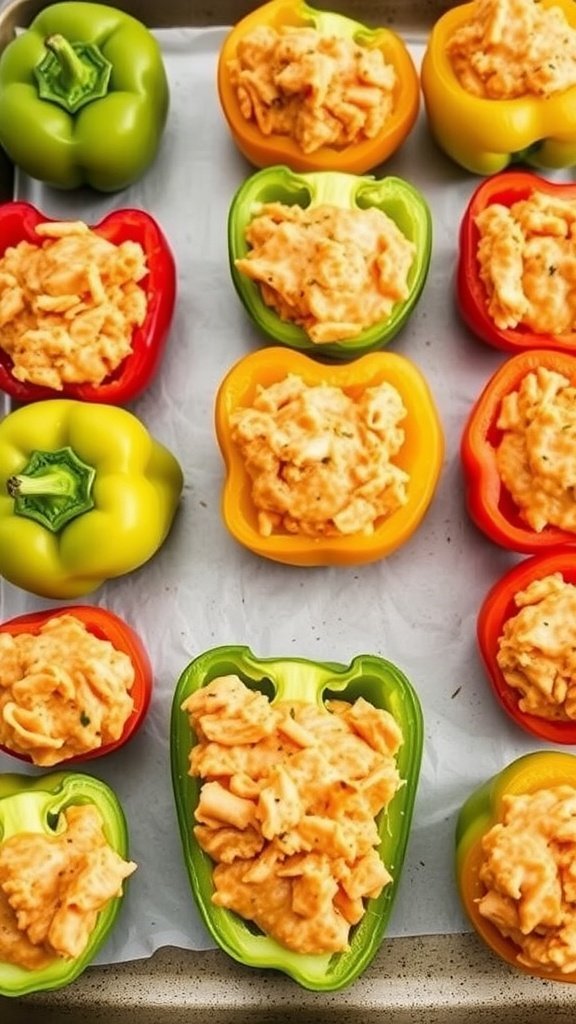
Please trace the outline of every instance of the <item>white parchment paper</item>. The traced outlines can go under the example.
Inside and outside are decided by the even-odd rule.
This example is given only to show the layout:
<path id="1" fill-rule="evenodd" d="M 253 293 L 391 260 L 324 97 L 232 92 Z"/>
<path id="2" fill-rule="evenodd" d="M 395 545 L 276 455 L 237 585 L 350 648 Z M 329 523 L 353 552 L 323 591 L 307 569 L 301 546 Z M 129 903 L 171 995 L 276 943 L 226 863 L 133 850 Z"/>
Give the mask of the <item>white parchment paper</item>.
<path id="1" fill-rule="evenodd" d="M 110 963 L 144 957 L 165 945 L 201 950 L 214 945 L 200 923 L 185 874 L 172 795 L 169 761 L 169 717 L 174 686 L 185 665 L 198 654 L 219 644 L 248 644 L 258 657 L 297 656 L 348 663 L 358 653 L 380 654 L 399 665 L 420 695 L 425 718 L 425 750 L 411 838 L 389 936 L 467 931 L 453 881 L 453 833 L 458 807 L 475 786 L 520 754 L 541 746 L 507 720 L 492 696 L 475 650 L 475 625 L 478 608 L 489 587 L 518 558 L 493 546 L 467 521 L 458 453 L 460 434 L 474 398 L 505 356 L 476 341 L 457 319 L 453 299 L 458 223 L 477 181 L 444 158 L 430 142 L 423 115 L 407 143 L 380 172 L 404 177 L 423 191 L 433 212 L 434 242 L 430 274 L 417 310 L 391 347 L 415 361 L 428 379 L 440 412 L 446 436 L 446 456 L 436 498 L 415 537 L 385 561 L 357 568 L 296 569 L 258 558 L 236 544 L 227 533 L 219 513 L 223 466 L 213 429 L 213 403 L 218 384 L 232 363 L 264 343 L 248 320 L 232 286 L 228 267 L 226 221 L 232 195 L 252 169 L 236 152 L 219 107 L 215 83 L 216 58 L 225 29 L 159 32 L 171 85 L 171 111 L 159 158 L 140 183 L 115 196 L 58 193 L 21 178 L 16 191 L 52 216 L 99 221 L 108 211 L 133 205 L 156 216 L 171 243 L 177 261 L 179 292 L 172 331 L 160 372 L 148 391 L 132 409 L 180 459 L 186 480 L 182 504 L 170 538 L 152 560 L 137 572 L 106 584 L 86 601 L 114 610 L 134 626 L 147 644 L 155 670 L 154 697 L 145 726 L 127 747 L 105 759 L 88 762 L 84 770 L 112 784 L 125 807 L 137 871 L 130 881 L 119 922 L 97 962 Z M 55 605 L 3 583 L 0 589 L 1 618 Z M 0 771 L 23 771 L 21 762 L 0 754 Z M 417 62 L 423 50 L 418 40 L 408 40 Z"/>

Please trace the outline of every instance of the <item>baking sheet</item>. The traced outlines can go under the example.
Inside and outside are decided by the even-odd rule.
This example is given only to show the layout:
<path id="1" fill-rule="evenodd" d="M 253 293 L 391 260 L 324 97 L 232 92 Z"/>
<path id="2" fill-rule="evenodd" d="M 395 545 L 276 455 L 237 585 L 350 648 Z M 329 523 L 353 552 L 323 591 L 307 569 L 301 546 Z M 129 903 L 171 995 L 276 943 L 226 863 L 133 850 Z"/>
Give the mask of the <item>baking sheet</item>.
<path id="1" fill-rule="evenodd" d="M 177 29 L 158 32 L 171 84 L 172 108 L 158 160 L 140 183 L 113 197 L 88 192 L 58 193 L 18 176 L 16 193 L 54 216 L 97 221 L 112 209 L 133 206 L 148 210 L 158 219 L 172 245 L 180 274 L 177 310 L 164 362 L 152 387 L 131 408 L 180 459 L 187 484 L 171 536 L 154 559 L 137 572 L 107 584 L 85 601 L 111 608 L 135 626 L 148 647 L 155 670 L 154 696 L 146 725 L 128 747 L 101 761 L 87 762 L 86 771 L 111 783 L 125 806 L 131 837 L 131 855 L 140 866 L 130 882 L 117 928 L 96 963 L 115 963 L 141 958 L 166 945 L 199 950 L 213 947 L 196 913 L 183 865 L 170 781 L 168 729 L 172 693 L 180 672 L 196 654 L 219 644 L 248 644 L 258 657 L 297 656 L 348 663 L 357 653 L 377 653 L 396 663 L 411 680 L 421 698 L 425 719 L 425 751 L 411 839 L 389 937 L 467 931 L 453 883 L 453 833 L 457 809 L 473 787 L 518 755 L 543 746 L 508 723 L 490 693 L 475 648 L 475 618 L 487 588 L 518 558 L 494 547 L 467 521 L 458 457 L 459 434 L 475 396 L 505 356 L 476 342 L 459 322 L 452 304 L 458 221 L 477 180 L 449 163 L 430 142 L 423 117 L 403 148 L 381 171 L 406 178 L 423 191 L 434 214 L 434 245 L 429 279 L 418 307 L 392 348 L 414 360 L 425 374 L 437 402 L 446 434 L 446 456 L 437 495 L 417 535 L 385 561 L 357 568 L 297 569 L 262 560 L 239 547 L 227 534 L 219 513 L 223 466 L 212 427 L 215 389 L 231 364 L 264 342 L 248 321 L 232 287 L 227 261 L 226 218 L 232 195 L 252 169 L 234 149 L 219 108 L 215 85 L 216 58 L 225 29 Z M 65 603 L 44 601 L 3 582 L 0 589 L 1 618 Z M 26 770 L 21 763 L 0 754 L 0 771 Z M 423 51 L 421 38 L 406 39 L 418 63 Z"/>

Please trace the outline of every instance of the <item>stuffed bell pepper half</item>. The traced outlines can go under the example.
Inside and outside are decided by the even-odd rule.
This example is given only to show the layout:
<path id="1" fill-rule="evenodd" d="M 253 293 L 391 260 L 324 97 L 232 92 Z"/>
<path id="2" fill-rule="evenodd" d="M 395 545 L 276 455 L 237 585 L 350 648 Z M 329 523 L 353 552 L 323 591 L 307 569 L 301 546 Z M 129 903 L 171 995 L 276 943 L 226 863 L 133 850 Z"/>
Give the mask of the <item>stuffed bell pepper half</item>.
<path id="1" fill-rule="evenodd" d="M 233 140 L 240 151 L 256 168 L 285 163 L 297 172 L 330 170 L 362 174 L 384 162 L 407 138 L 416 120 L 419 107 L 419 85 L 414 63 L 404 42 L 394 31 L 383 27 L 372 29 L 340 14 L 312 8 L 302 0 L 272 0 L 245 15 L 230 32 L 221 49 L 218 64 L 218 88 L 221 106 Z"/>
<path id="2" fill-rule="evenodd" d="M 0 774 L 0 904 L 2 908 L 2 928 L 0 932 L 0 995 L 17 998 L 30 993 L 61 988 L 69 984 L 84 971 L 109 936 L 121 907 L 125 881 L 138 866 L 128 859 L 128 836 L 123 810 L 114 792 L 102 781 L 80 773 L 60 772 L 36 777 L 14 774 Z"/>
<path id="3" fill-rule="evenodd" d="M 8 414 L 0 424 L 0 577 L 41 597 L 67 599 L 94 591 L 108 578 L 116 578 L 141 566 L 156 553 L 170 530 L 183 486 L 182 470 L 175 456 L 151 435 L 136 415 L 118 407 L 57 398 L 24 406 Z"/>
<path id="4" fill-rule="evenodd" d="M 5 49 L 0 58 L 0 143 L 13 163 L 30 176 L 55 187 L 68 190 L 87 184 L 104 193 L 124 189 L 142 176 L 156 155 L 167 117 L 169 98 L 167 77 L 158 43 L 143 24 L 122 10 L 102 4 L 73 0 L 47 5 Z"/>
<path id="5" fill-rule="evenodd" d="M 423 732 L 420 701 L 399 668 L 377 656 L 356 656 L 349 666 L 290 658 L 256 658 L 246 646 L 216 647 L 200 655 L 183 671 L 174 694 L 171 730 L 172 777 L 185 860 L 195 901 L 211 935 L 228 954 L 245 965 L 282 970 L 307 989 L 332 992 L 349 984 L 372 962 L 384 935 L 400 880 L 420 768 Z"/>
<path id="6" fill-rule="evenodd" d="M 505 0 L 474 0 L 450 8 L 436 22 L 429 37 L 422 66 L 421 79 L 429 127 L 438 144 L 451 159 L 473 174 L 492 175 L 517 162 L 550 169 L 572 167 L 576 162 L 576 9 L 573 0 L 518 0 L 512 5 Z"/>
<path id="7" fill-rule="evenodd" d="M 42 767 L 76 763 L 106 755 L 125 745 L 142 725 L 149 706 L 152 690 L 152 669 L 148 655 L 138 635 L 123 619 L 103 607 L 75 605 L 21 615 L 0 623 L 0 749 L 13 756 Z"/>
<path id="8" fill-rule="evenodd" d="M 472 793 L 461 808 L 456 827 L 456 868 L 458 888 L 464 909 L 481 939 L 507 964 L 531 975 L 553 981 L 576 982 L 576 932 L 573 866 L 576 860 L 576 756 L 570 753 L 548 750 L 527 754 L 514 761 Z"/>
<path id="9" fill-rule="evenodd" d="M 92 227 L 81 221 L 56 221 L 26 202 L 10 202 L 0 205 L 0 389 L 20 403 L 59 397 L 112 404 L 127 404 L 148 387 L 161 361 L 170 326 L 175 302 L 176 274 L 174 257 L 159 224 L 146 212 L 135 209 L 114 210 Z"/>
<path id="10" fill-rule="evenodd" d="M 423 195 L 408 182 L 392 176 L 378 179 L 334 172 L 296 174 L 287 167 L 277 166 L 260 171 L 247 179 L 236 192 L 229 211 L 228 234 L 231 275 L 236 290 L 255 326 L 267 337 L 291 348 L 339 360 L 350 360 L 385 345 L 398 333 L 413 312 L 425 284 L 430 262 L 432 238 L 431 216 Z"/>
<path id="11" fill-rule="evenodd" d="M 219 386 L 216 401 L 216 431 L 226 470 L 222 500 L 223 519 L 233 538 L 257 555 L 293 566 L 356 565 L 381 559 L 407 541 L 418 528 L 432 500 L 442 467 L 444 443 L 441 424 L 428 384 L 415 364 L 397 353 L 370 353 L 351 363 L 325 366 L 301 353 L 271 346 L 246 356 L 233 366 Z"/>

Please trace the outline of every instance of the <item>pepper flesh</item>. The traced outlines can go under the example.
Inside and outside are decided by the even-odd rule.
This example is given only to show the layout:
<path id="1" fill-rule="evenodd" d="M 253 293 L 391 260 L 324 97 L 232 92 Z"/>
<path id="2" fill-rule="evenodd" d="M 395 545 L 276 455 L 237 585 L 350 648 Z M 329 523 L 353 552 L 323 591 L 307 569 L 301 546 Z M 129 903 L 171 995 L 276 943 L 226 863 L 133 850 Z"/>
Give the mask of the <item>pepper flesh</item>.
<path id="1" fill-rule="evenodd" d="M 54 833 L 56 817 L 69 806 L 89 803 L 95 805 L 100 812 L 107 841 L 123 859 L 127 859 L 128 851 L 127 827 L 122 808 L 115 794 L 103 781 L 75 772 L 58 772 L 36 777 L 15 774 L 0 774 L 0 844 L 16 834 L 23 832 L 39 832 L 49 835 Z M 12 964 L 0 962 L 0 996 L 20 997 L 33 992 L 57 989 L 67 985 L 80 975 L 92 960 L 111 932 L 121 905 L 120 897 L 111 901 L 99 914 L 85 951 L 78 957 L 68 960 L 59 958 L 44 968 L 30 971 Z"/>
<path id="2" fill-rule="evenodd" d="M 205 924 L 215 940 L 228 954 L 246 965 L 278 969 L 291 976 L 303 987 L 319 991 L 335 991 L 351 983 L 368 965 L 375 955 L 384 934 L 398 887 L 408 838 L 420 766 L 423 737 L 422 713 L 418 699 L 410 683 L 397 667 L 381 658 L 368 655 L 356 656 L 349 666 L 333 663 L 320 663 L 298 658 L 259 659 L 245 646 L 223 646 L 205 652 L 189 664 L 180 677 L 174 694 L 171 722 L 171 760 L 173 785 L 186 866 L 194 897 Z M 246 685 L 274 694 L 273 701 L 293 701 L 314 703 L 323 708 L 325 699 L 354 700 L 361 695 L 374 706 L 389 710 L 402 730 L 405 742 L 397 755 L 398 770 L 405 784 L 397 793 L 379 823 L 381 843 L 377 850 L 394 878 L 378 898 L 370 902 L 368 911 L 353 931 L 349 951 L 340 954 L 306 955 L 289 951 L 268 937 L 254 934 L 241 917 L 211 903 L 213 863 L 197 844 L 191 829 L 200 789 L 199 780 L 188 775 L 190 747 L 193 741 L 186 713 L 181 710 L 181 704 L 189 695 L 219 676 L 236 673 Z"/>
<path id="3" fill-rule="evenodd" d="M 576 165 L 576 86 L 546 98 L 528 96 L 506 100 L 494 100 L 472 95 L 460 85 L 448 58 L 447 43 L 452 34 L 471 19 L 474 3 L 467 3 L 452 8 L 440 17 L 432 29 L 422 64 L 421 81 L 429 127 L 438 144 L 451 159 L 473 174 L 490 175 L 497 173 L 512 163 L 526 163 L 539 168 L 563 168 Z M 541 0 L 542 8 L 559 7 L 572 27 L 576 26 L 576 11 L 573 0 Z"/>
<path id="4" fill-rule="evenodd" d="M 572 386 L 576 385 L 576 356 L 544 349 L 522 352 L 506 360 L 488 381 L 473 407 L 463 431 L 461 443 L 461 459 L 465 482 L 468 512 L 474 522 L 493 542 L 513 551 L 529 554 L 546 551 L 561 545 L 576 545 L 576 534 L 548 525 L 539 533 L 532 529 L 520 518 L 518 509 L 501 481 L 496 464 L 496 448 L 503 434 L 496 424 L 503 398 L 518 388 L 525 376 L 541 367 L 567 376 Z"/>
<path id="5" fill-rule="evenodd" d="M 122 619 L 109 610 L 94 606 L 63 606 L 53 611 L 43 611 L 25 614 L 0 623 L 0 633 L 8 633 L 13 636 L 25 633 L 37 634 L 48 620 L 63 616 L 71 615 L 80 621 L 88 631 L 100 639 L 109 641 L 115 649 L 128 655 L 134 668 L 134 681 L 130 692 L 133 702 L 133 708 L 118 739 L 76 756 L 66 758 L 66 767 L 75 764 L 106 755 L 126 744 L 144 722 L 151 701 L 153 679 L 152 668 L 146 649 L 136 632 Z M 29 756 L 0 744 L 0 750 L 24 761 L 32 761 Z"/>
<path id="6" fill-rule="evenodd" d="M 499 328 L 487 311 L 488 294 L 480 275 L 477 254 L 480 235 L 474 219 L 489 205 L 498 204 L 508 207 L 529 197 L 534 191 L 576 202 L 576 185 L 548 181 L 532 173 L 519 171 L 509 171 L 500 175 L 495 175 L 482 182 L 473 193 L 462 219 L 460 230 L 460 240 L 457 276 L 457 299 L 460 312 L 465 322 L 478 337 L 493 347 L 515 353 L 535 348 L 545 348 L 556 351 L 576 352 L 576 330 L 564 334 L 534 333 L 531 329 L 520 324 L 513 328 Z"/>
<path id="7" fill-rule="evenodd" d="M 265 169 L 248 178 L 236 192 L 229 211 L 228 236 L 231 276 L 238 295 L 256 326 L 270 338 L 291 348 L 341 360 L 356 358 L 388 343 L 402 328 L 414 309 L 426 282 L 431 257 L 432 229 L 430 211 L 422 194 L 408 182 L 396 177 L 377 179 L 329 171 L 297 175 L 287 167 L 279 166 Z M 294 323 L 283 321 L 277 313 L 264 302 L 259 285 L 236 269 L 235 260 L 245 257 L 250 250 L 244 234 L 261 203 L 277 202 L 309 208 L 324 205 L 350 210 L 374 207 L 388 215 L 416 248 L 408 278 L 409 296 L 402 302 L 397 303 L 388 319 L 365 329 L 359 335 L 346 341 L 319 345 L 314 343 L 303 329 Z"/>
<path id="8" fill-rule="evenodd" d="M 510 764 L 470 795 L 459 812 L 456 829 L 456 870 L 457 884 L 463 907 L 472 925 L 484 942 L 507 963 L 526 973 L 551 980 L 576 983 L 576 975 L 545 971 L 527 967 L 517 962 L 518 948 L 511 940 L 504 937 L 494 925 L 478 912 L 478 901 L 484 893 L 484 887 L 479 878 L 482 857 L 481 842 L 484 835 L 502 819 L 502 801 L 504 796 L 526 794 L 561 785 L 569 785 L 576 788 L 576 756 L 565 752 L 540 751 L 522 756 Z"/>
<path id="9" fill-rule="evenodd" d="M 104 192 L 121 190 L 141 177 L 156 155 L 166 120 L 169 100 L 167 78 L 158 44 L 144 25 L 123 11 L 102 4 L 72 1 L 50 5 L 40 12 L 25 31 L 7 45 L 0 59 L 0 142 L 13 162 L 29 175 L 57 188 L 74 189 L 85 184 Z M 70 43 L 92 44 L 112 66 L 109 87 L 104 96 L 95 95 L 76 111 L 64 108 L 48 89 L 44 97 L 39 93 L 34 71 L 46 57 L 45 39 L 61 36 Z"/>
<path id="10" fill-rule="evenodd" d="M 407 541 L 419 525 L 433 497 L 442 466 L 444 445 L 442 429 L 433 399 L 425 380 L 416 366 L 404 357 L 394 353 L 371 353 L 351 363 L 337 366 L 325 366 L 300 353 L 281 348 L 272 347 L 256 351 L 235 364 L 221 383 L 216 398 L 216 434 L 227 469 L 222 498 L 222 514 L 227 527 L 234 538 L 256 554 L 285 564 L 306 566 L 329 565 L 357 565 L 382 558 Z M 401 395 L 407 414 L 401 425 L 405 432 L 405 441 L 395 462 L 410 475 L 408 502 L 375 526 L 374 533 L 318 537 L 281 533 L 265 537 L 259 533 L 256 510 L 251 498 L 249 477 L 239 450 L 231 439 L 230 414 L 240 407 L 250 406 L 259 386 L 266 387 L 285 378 L 289 374 L 297 374 L 310 386 L 326 383 L 343 389 L 354 395 L 366 388 L 389 382 Z"/>
<path id="11" fill-rule="evenodd" d="M 123 408 L 58 399 L 20 407 L 0 422 L 0 574 L 16 585 L 46 598 L 70 598 L 91 592 L 107 579 L 132 571 L 152 557 L 167 536 L 175 514 L 183 484 L 182 471 L 175 456 L 151 436 L 137 417 Z M 60 529 L 48 528 L 32 518 L 17 513 L 16 502 L 8 490 L 8 482 L 16 476 L 20 478 L 20 495 L 26 488 L 25 470 L 33 451 L 54 452 L 68 445 L 84 462 L 95 469 L 93 488 L 94 508 L 80 511 Z M 56 502 L 69 502 L 73 507 L 77 497 L 74 493 L 60 498 L 34 493 L 34 502 L 44 501 L 49 509 Z M 33 479 L 35 492 L 41 485 L 41 473 Z"/>
<path id="12" fill-rule="evenodd" d="M 130 240 L 140 244 L 145 253 L 148 273 L 140 285 L 145 291 L 147 304 L 145 319 L 133 332 L 131 353 L 114 372 L 99 385 L 66 383 L 58 396 L 87 401 L 123 404 L 133 400 L 147 388 L 157 370 L 163 354 L 173 314 L 176 291 L 176 277 L 175 262 L 169 244 L 157 222 L 145 211 L 133 209 L 120 209 L 112 212 L 90 229 L 115 245 Z M 0 259 L 9 247 L 16 247 L 22 240 L 37 246 L 42 242 L 35 230 L 38 224 L 55 221 L 32 205 L 24 202 L 8 202 L 0 205 Z M 0 346 L 0 389 L 21 403 L 56 397 L 54 389 L 15 379 L 12 370 L 12 359 Z"/>
<path id="13" fill-rule="evenodd" d="M 218 64 L 218 89 L 221 106 L 235 145 L 256 168 L 285 163 L 295 172 L 330 170 L 362 174 L 384 162 L 405 140 L 415 123 L 419 107 L 419 90 L 418 77 L 411 57 L 403 41 L 393 31 L 383 28 L 370 29 L 356 21 L 338 14 L 314 9 L 301 0 L 271 0 L 250 13 L 237 23 L 224 42 L 220 52 Z M 312 154 L 305 154 L 291 138 L 276 134 L 264 136 L 257 126 L 244 118 L 230 80 L 228 62 L 235 58 L 238 44 L 247 34 L 263 26 L 279 30 L 283 26 L 312 27 L 324 34 L 353 39 L 360 45 L 381 49 L 386 61 L 394 67 L 397 75 L 393 111 L 381 132 L 374 139 L 367 139 L 340 149 L 324 146 Z"/>

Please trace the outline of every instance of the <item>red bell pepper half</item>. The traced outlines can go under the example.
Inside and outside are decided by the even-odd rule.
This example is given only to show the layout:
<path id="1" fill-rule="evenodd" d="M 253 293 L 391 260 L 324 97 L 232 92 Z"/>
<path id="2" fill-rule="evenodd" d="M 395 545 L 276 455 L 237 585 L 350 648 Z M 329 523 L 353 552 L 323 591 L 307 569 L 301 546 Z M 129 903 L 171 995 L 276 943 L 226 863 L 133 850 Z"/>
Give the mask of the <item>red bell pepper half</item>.
<path id="1" fill-rule="evenodd" d="M 122 619 L 111 611 L 95 606 L 74 605 L 22 615 L 0 623 L 0 632 L 7 632 L 14 636 L 23 633 L 37 633 L 45 622 L 59 616 L 71 615 L 83 623 L 87 630 L 98 638 L 109 641 L 115 649 L 128 655 L 133 664 L 135 675 L 131 693 L 134 705 L 120 737 L 115 741 L 67 759 L 62 763 L 66 766 L 103 756 L 123 746 L 135 733 L 144 721 L 151 700 L 153 676 L 150 660 L 142 642 L 134 630 Z M 21 760 L 30 762 L 31 758 L 0 744 L 0 750 Z"/>
<path id="2" fill-rule="evenodd" d="M 514 600 L 515 595 L 526 588 L 530 583 L 556 573 L 561 573 L 566 583 L 576 584 L 576 549 L 561 548 L 554 551 L 528 558 L 508 571 L 490 590 L 482 603 L 477 620 L 477 640 L 480 654 L 494 692 L 505 712 L 524 730 L 544 740 L 560 744 L 576 744 L 576 721 L 551 720 L 524 712 L 519 708 L 520 692 L 508 684 L 497 662 L 499 639 L 503 633 L 505 622 L 519 612 Z"/>
<path id="3" fill-rule="evenodd" d="M 499 328 L 489 314 L 487 309 L 488 295 L 486 288 L 480 277 L 480 266 L 476 255 L 480 236 L 475 220 L 482 211 L 492 204 L 500 204 L 509 208 L 517 202 L 528 198 L 535 190 L 568 200 L 576 200 L 576 183 L 557 183 L 546 180 L 530 172 L 508 171 L 486 178 L 474 192 L 461 221 L 457 273 L 457 304 L 462 318 L 473 333 L 484 342 L 496 348 L 515 353 L 536 348 L 544 348 L 572 353 L 576 353 L 576 332 L 555 335 L 548 333 L 536 333 L 519 323 L 515 328 Z"/>
<path id="4" fill-rule="evenodd" d="M 17 380 L 12 373 L 12 361 L 9 355 L 0 348 L 0 389 L 20 403 L 58 397 L 117 405 L 122 405 L 133 400 L 148 386 L 161 360 L 173 314 L 176 292 L 176 276 L 175 261 L 168 242 L 156 221 L 146 212 L 135 209 L 121 209 L 112 212 L 90 229 L 117 245 L 129 240 L 140 244 L 146 255 L 148 274 L 140 283 L 147 295 L 147 312 L 143 324 L 134 330 L 132 342 L 132 352 L 101 385 L 66 383 L 62 390 L 57 392 L 51 388 Z M 0 206 L 0 258 L 8 247 L 14 246 L 24 240 L 38 246 L 40 240 L 34 229 L 40 223 L 53 221 L 57 218 L 48 217 L 32 205 L 24 202 L 8 202 Z"/>
<path id="5" fill-rule="evenodd" d="M 488 381 L 472 409 L 463 431 L 461 443 L 461 457 L 466 489 L 467 507 L 472 520 L 492 541 L 504 548 L 526 554 L 534 554 L 562 545 L 576 545 L 576 534 L 548 525 L 539 533 L 528 526 L 520 517 L 518 508 L 502 483 L 496 464 L 496 451 L 503 433 L 496 425 L 503 398 L 508 394 L 518 389 L 525 376 L 541 367 L 562 374 L 576 386 L 576 356 L 549 350 L 530 350 L 511 357 L 504 362 Z"/>

